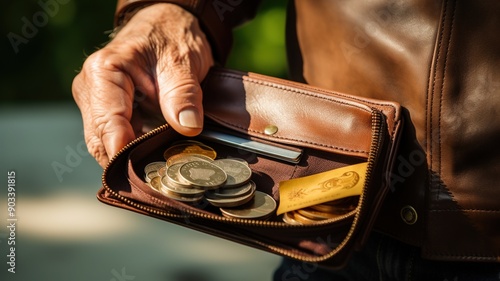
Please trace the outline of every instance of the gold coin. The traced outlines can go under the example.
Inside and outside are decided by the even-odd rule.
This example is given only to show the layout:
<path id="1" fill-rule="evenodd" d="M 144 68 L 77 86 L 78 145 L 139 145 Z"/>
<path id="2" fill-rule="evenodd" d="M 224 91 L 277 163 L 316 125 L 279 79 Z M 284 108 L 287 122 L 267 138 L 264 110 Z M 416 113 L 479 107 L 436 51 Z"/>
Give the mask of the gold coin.
<path id="1" fill-rule="evenodd" d="M 311 209 L 318 212 L 329 213 L 335 215 L 341 215 L 349 212 L 355 209 L 356 207 L 357 206 L 353 206 L 342 208 L 338 207 L 334 207 L 323 205 L 315 205 L 308 207 Z"/>
<path id="2" fill-rule="evenodd" d="M 296 221 L 302 224 L 309 225 L 317 223 L 317 222 L 321 220 L 314 220 L 309 218 L 302 215 L 296 211 L 292 211 L 293 217 Z"/>
<path id="3" fill-rule="evenodd" d="M 340 214 L 336 214 L 325 212 L 316 211 L 316 210 L 308 208 L 306 208 L 302 209 L 296 210 L 296 212 L 305 217 L 314 220 L 324 220 L 329 219 L 336 218 L 340 216 Z"/>
<path id="4" fill-rule="evenodd" d="M 217 154 L 216 153 L 214 149 L 201 143 L 186 142 L 180 144 L 174 145 L 165 150 L 163 154 L 164 159 L 167 160 L 171 157 L 178 154 L 199 154 L 204 155 L 212 159 L 215 159 Z"/>
<path id="5" fill-rule="evenodd" d="M 213 159 L 207 156 L 201 154 L 187 153 L 180 153 L 182 154 L 177 154 L 172 156 L 167 159 L 166 166 L 170 166 L 174 164 L 185 163 L 193 161 L 198 161 L 200 160 L 210 162 L 214 161 Z"/>
<path id="6" fill-rule="evenodd" d="M 190 143 L 194 144 L 198 144 L 205 145 L 205 144 L 199 141 L 191 139 L 185 139 L 177 141 L 176 141 L 172 143 L 172 146 L 177 145 Z"/>
<path id="7" fill-rule="evenodd" d="M 304 225 L 296 220 L 295 220 L 293 212 L 286 212 L 285 214 L 284 212 L 282 219 L 285 223 L 293 225 Z"/>
<path id="8" fill-rule="evenodd" d="M 160 182 L 160 177 L 157 176 L 157 177 L 152 178 L 150 182 L 148 183 L 147 184 L 154 190 L 158 192 L 160 192 L 161 185 Z"/>

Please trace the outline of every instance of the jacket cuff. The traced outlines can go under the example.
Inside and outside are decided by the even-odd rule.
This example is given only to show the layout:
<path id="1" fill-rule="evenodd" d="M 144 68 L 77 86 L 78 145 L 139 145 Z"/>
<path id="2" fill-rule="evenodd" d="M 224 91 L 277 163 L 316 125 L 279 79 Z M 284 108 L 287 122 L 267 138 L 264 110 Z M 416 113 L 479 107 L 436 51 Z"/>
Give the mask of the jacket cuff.
<path id="1" fill-rule="evenodd" d="M 246 19 L 254 16 L 257 4 L 253 9 L 248 9 L 246 2 L 252 2 L 257 3 L 260 1 L 250 1 L 234 0 L 230 1 L 210 0 L 149 0 L 118 0 L 114 23 L 115 28 L 125 24 L 138 10 L 155 3 L 170 3 L 178 5 L 191 13 L 199 19 L 200 26 L 205 33 L 212 47 L 214 57 L 217 62 L 224 64 L 230 51 L 232 44 L 232 28 L 239 24 Z"/>

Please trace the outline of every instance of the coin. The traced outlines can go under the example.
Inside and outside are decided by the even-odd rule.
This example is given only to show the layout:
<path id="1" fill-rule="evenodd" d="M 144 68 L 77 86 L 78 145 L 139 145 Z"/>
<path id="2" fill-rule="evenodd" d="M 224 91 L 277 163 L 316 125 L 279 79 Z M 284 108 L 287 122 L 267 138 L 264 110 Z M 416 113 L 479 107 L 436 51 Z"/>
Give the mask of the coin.
<path id="1" fill-rule="evenodd" d="M 293 212 L 286 212 L 285 214 L 284 212 L 282 219 L 285 223 L 293 225 L 302 225 L 302 223 L 298 222 L 294 217 Z"/>
<path id="2" fill-rule="evenodd" d="M 309 225 L 314 224 L 322 220 L 317 220 L 311 219 L 303 215 L 296 211 L 292 211 L 289 213 L 292 213 L 294 219 L 298 222 L 302 224 Z"/>
<path id="3" fill-rule="evenodd" d="M 161 185 L 160 182 L 160 177 L 157 176 L 157 177 L 152 178 L 150 182 L 146 184 L 148 184 L 148 186 L 149 186 L 154 190 L 158 192 L 160 192 Z"/>
<path id="4" fill-rule="evenodd" d="M 205 191 L 202 189 L 188 188 L 176 185 L 172 185 L 168 180 L 168 176 L 167 178 L 166 176 L 161 178 L 161 186 L 162 190 L 166 190 L 172 193 L 176 194 L 180 196 L 197 196 L 202 195 Z"/>
<path id="5" fill-rule="evenodd" d="M 227 159 L 229 159 L 239 161 L 243 163 L 248 166 L 249 166 L 248 162 L 244 159 L 230 156 L 228 156 Z"/>
<path id="6" fill-rule="evenodd" d="M 263 192 L 256 191 L 252 200 L 246 204 L 236 208 L 220 208 L 223 215 L 229 217 L 233 218 L 250 219 L 267 219 L 272 215 L 275 210 L 277 205 L 275 200 L 270 196 Z"/>
<path id="7" fill-rule="evenodd" d="M 353 196 L 355 197 L 350 197 L 336 200 L 327 202 L 320 204 L 315 205 L 308 207 L 315 211 L 336 214 L 336 215 L 343 214 L 344 214 L 353 210 L 357 207 L 358 196 Z"/>
<path id="8" fill-rule="evenodd" d="M 216 153 L 214 149 L 201 143 L 186 142 L 180 144 L 174 145 L 165 150 L 163 155 L 165 160 L 168 160 L 171 156 L 179 154 L 187 153 L 192 154 L 199 154 L 207 156 L 211 158 L 211 159 L 215 159 L 217 154 Z"/>
<path id="9" fill-rule="evenodd" d="M 155 177 L 153 172 L 156 172 L 156 174 L 158 170 L 166 165 L 166 162 L 162 161 L 155 161 L 157 162 L 153 162 L 146 165 L 144 169 L 144 176 L 146 181 L 148 182 L 153 178 Z"/>
<path id="10" fill-rule="evenodd" d="M 252 190 L 243 196 L 239 197 L 231 198 L 220 198 L 206 197 L 206 200 L 212 205 L 218 207 L 225 207 L 227 208 L 240 206 L 252 200 L 255 194 L 255 186 Z"/>
<path id="11" fill-rule="evenodd" d="M 186 139 L 182 140 L 176 141 L 172 143 L 172 146 L 183 144 L 189 144 L 187 143 L 198 144 L 205 145 L 205 144 L 199 141 L 191 139 Z"/>
<path id="12" fill-rule="evenodd" d="M 233 198 L 243 196 L 249 192 L 256 187 L 255 183 L 253 181 L 249 181 L 249 182 L 241 186 L 230 188 L 222 187 L 218 189 L 206 191 L 206 193 L 207 197 L 218 198 L 222 199 L 225 198 Z"/>
<path id="13" fill-rule="evenodd" d="M 227 173 L 227 179 L 224 185 L 225 187 L 229 187 L 238 186 L 243 184 L 249 181 L 252 174 L 252 172 L 248 165 L 246 165 L 242 162 L 237 160 L 229 159 L 218 159 L 213 161 L 213 164 L 218 166 Z"/>
<path id="14" fill-rule="evenodd" d="M 167 167 L 165 166 L 161 167 L 160 170 L 159 168 L 157 172 L 159 177 L 161 177 L 165 176 Z"/>
<path id="15" fill-rule="evenodd" d="M 204 161 L 191 161 L 193 162 L 184 163 L 179 169 L 179 173 L 180 177 L 188 183 L 194 186 L 209 189 L 215 189 L 219 187 L 224 184 L 227 179 L 226 173 L 219 167 L 211 163 Z"/>
<path id="16" fill-rule="evenodd" d="M 177 201 L 188 203 L 195 203 L 200 201 L 203 199 L 203 195 L 197 196 L 183 196 L 169 191 L 162 188 L 161 190 L 164 195 L 168 197 Z"/>
<path id="17" fill-rule="evenodd" d="M 169 166 L 180 163 L 186 163 L 192 161 L 201 160 L 211 162 L 213 161 L 213 159 L 207 156 L 200 154 L 187 153 L 183 153 L 181 154 L 177 154 L 172 156 L 167 159 L 166 165 Z"/>
<path id="18" fill-rule="evenodd" d="M 168 167 L 167 169 L 166 176 L 168 183 L 173 186 L 184 187 L 188 188 L 192 185 L 182 180 L 179 174 L 179 170 L 183 163 L 179 163 Z"/>
<path id="19" fill-rule="evenodd" d="M 296 210 L 296 212 L 305 217 L 314 220 L 323 220 L 335 218 L 339 217 L 342 214 L 337 214 L 333 213 L 316 211 L 316 210 L 309 208 L 306 208 L 302 209 Z"/>

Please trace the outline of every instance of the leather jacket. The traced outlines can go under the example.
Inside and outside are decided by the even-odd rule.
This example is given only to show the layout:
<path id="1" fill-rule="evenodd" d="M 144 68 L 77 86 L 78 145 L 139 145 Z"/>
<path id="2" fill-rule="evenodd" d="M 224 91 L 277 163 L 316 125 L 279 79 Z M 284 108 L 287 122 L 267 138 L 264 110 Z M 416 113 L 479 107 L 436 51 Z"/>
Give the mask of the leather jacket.
<path id="1" fill-rule="evenodd" d="M 433 260 L 498 262 L 500 258 L 500 144 L 500 35 L 500 1 L 492 0 L 471 1 L 461 0 L 379 0 L 369 1 L 297 0 L 290 2 L 287 21 L 287 51 L 292 79 L 336 91 L 373 98 L 398 102 L 408 110 L 407 122 L 393 179 L 394 185 L 385 202 L 375 229 L 404 242 L 421 247 L 422 256 Z M 231 29 L 256 15 L 258 0 L 174 0 L 170 1 L 118 0 L 115 25 L 120 25 L 129 12 L 150 3 L 165 2 L 178 4 L 197 16 L 212 45 L 216 59 L 223 64 L 231 46 Z"/>

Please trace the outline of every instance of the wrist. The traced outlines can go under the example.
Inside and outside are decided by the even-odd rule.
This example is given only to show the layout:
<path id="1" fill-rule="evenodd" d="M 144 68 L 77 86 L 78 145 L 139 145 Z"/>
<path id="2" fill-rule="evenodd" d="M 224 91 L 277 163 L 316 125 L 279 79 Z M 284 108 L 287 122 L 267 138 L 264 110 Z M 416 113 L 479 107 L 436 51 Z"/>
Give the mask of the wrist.
<path id="1" fill-rule="evenodd" d="M 115 16 L 115 26 L 112 33 L 111 32 L 110 38 L 115 38 L 119 31 L 121 31 L 134 17 L 137 13 L 144 14 L 148 14 L 148 16 L 140 18 L 140 22 L 151 22 L 149 23 L 159 22 L 161 18 L 166 18 L 161 14 L 168 14 L 175 10 L 180 11 L 184 9 L 177 5 L 168 3 L 160 2 L 147 2 L 141 5 L 131 6 L 126 9 L 122 9 L 121 13 Z"/>
<path id="2" fill-rule="evenodd" d="M 237 12 L 233 12 L 230 17 L 227 12 L 223 18 L 220 12 L 214 4 L 218 1 L 211 1 L 199 0 L 195 1 L 191 0 L 118 0 L 118 3 L 115 15 L 115 25 L 118 31 L 123 24 L 126 23 L 140 11 L 144 10 L 147 5 L 168 4 L 168 3 L 184 9 L 196 17 L 199 22 L 200 27 L 210 43 L 213 52 L 213 56 L 219 63 L 224 64 L 230 50 L 232 43 L 232 28 L 243 20 L 247 18 L 247 15 L 254 15 L 256 6 L 260 1 L 254 0 L 244 2 L 236 7 Z"/>

